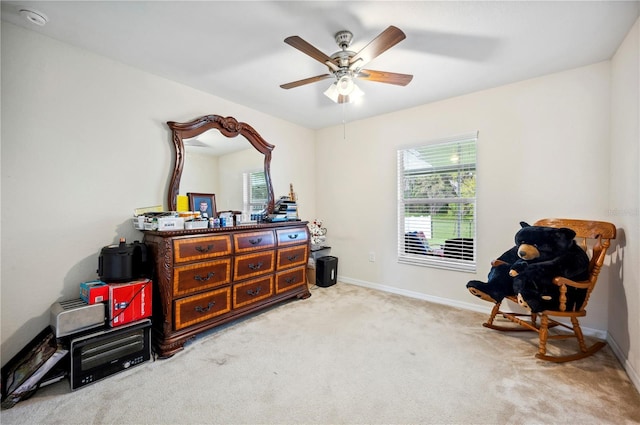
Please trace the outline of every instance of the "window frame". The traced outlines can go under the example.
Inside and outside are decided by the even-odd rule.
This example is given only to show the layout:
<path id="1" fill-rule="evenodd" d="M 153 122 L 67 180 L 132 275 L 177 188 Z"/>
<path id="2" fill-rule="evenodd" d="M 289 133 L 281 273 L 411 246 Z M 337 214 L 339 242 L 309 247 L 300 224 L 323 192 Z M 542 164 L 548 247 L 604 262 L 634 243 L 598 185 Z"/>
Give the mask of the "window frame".
<path id="1" fill-rule="evenodd" d="M 399 263 L 428 267 L 467 272 L 476 272 L 477 256 L 476 252 L 477 240 L 477 167 L 478 132 L 476 131 L 445 138 L 429 140 L 419 144 L 397 148 L 397 259 Z M 468 145 L 469 141 L 473 143 L 473 161 L 454 165 L 447 164 L 443 166 L 431 167 L 425 175 L 436 175 L 447 172 L 471 172 L 474 180 L 473 197 L 459 195 L 454 197 L 406 198 L 405 193 L 405 176 L 410 170 L 405 165 L 404 156 L 406 152 L 418 150 L 435 152 L 450 145 L 457 147 Z M 473 228 L 467 238 L 458 239 L 454 238 L 447 239 L 460 244 L 460 257 L 473 253 L 471 259 L 458 257 L 445 254 L 444 245 L 437 250 L 427 251 L 428 244 L 418 243 L 422 248 L 424 244 L 424 251 L 420 252 L 415 249 L 416 244 L 408 239 L 417 237 L 426 242 L 424 234 L 414 234 L 416 227 L 412 227 L 413 223 L 423 219 L 422 226 L 427 226 L 430 232 L 432 226 L 438 222 L 432 223 L 431 215 L 407 221 L 406 212 L 406 207 L 412 205 L 423 205 L 428 208 L 443 204 L 457 204 L 470 206 L 472 216 L 471 223 Z M 461 226 L 463 222 L 462 215 L 456 222 L 457 226 Z M 428 219 L 428 224 L 423 221 Z"/>

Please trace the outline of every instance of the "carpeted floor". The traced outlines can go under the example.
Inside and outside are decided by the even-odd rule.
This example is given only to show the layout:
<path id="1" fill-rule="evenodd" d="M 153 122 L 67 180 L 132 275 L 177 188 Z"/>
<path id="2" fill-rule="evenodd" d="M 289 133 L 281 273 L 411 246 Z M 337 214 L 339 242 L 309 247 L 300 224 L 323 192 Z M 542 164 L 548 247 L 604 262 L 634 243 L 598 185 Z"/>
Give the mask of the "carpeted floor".
<path id="1" fill-rule="evenodd" d="M 534 359 L 537 341 L 534 334 L 504 334 L 481 327 L 485 315 L 338 282 L 330 288 L 312 288 L 312 298 L 287 303 L 200 336 L 172 358 L 144 364 L 71 393 L 65 381 L 40 389 L 33 397 L 1 412 L 1 424 L 410 424 L 640 424 L 640 395 L 608 347 L 588 359 L 558 365 Z"/>

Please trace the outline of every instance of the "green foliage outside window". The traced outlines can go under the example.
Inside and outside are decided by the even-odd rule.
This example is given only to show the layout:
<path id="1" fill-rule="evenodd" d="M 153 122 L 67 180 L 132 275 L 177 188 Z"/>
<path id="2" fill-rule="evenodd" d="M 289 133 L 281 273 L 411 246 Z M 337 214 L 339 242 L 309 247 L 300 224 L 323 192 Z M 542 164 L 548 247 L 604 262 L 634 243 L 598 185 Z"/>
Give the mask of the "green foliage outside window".
<path id="1" fill-rule="evenodd" d="M 404 154 L 402 176 L 404 211 L 404 218 L 429 216 L 431 220 L 429 243 L 432 246 L 443 245 L 445 240 L 453 238 L 475 238 L 475 233 L 476 145 L 475 140 L 431 145 L 401 151 Z"/>

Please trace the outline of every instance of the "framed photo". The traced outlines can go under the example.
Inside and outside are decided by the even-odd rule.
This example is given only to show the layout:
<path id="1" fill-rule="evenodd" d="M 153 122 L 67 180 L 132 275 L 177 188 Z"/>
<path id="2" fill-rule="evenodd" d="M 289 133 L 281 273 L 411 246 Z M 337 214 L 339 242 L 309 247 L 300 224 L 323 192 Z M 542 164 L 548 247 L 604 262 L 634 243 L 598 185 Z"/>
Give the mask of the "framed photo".
<path id="1" fill-rule="evenodd" d="M 189 200 L 189 206 L 191 211 L 199 211 L 203 217 L 209 218 L 213 218 L 217 217 L 217 211 L 216 207 L 215 194 L 199 193 L 187 193 Z"/>

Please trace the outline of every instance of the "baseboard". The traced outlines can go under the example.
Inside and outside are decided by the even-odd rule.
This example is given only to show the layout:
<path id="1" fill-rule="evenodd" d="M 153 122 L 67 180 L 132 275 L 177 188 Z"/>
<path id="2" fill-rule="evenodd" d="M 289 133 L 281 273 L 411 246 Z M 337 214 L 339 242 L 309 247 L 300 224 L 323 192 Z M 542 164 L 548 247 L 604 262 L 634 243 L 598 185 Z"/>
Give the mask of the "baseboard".
<path id="1" fill-rule="evenodd" d="M 446 298 L 438 297 L 403 289 L 350 278 L 342 276 L 338 276 L 338 281 L 345 283 L 374 289 L 440 304 L 472 311 L 490 314 L 491 306 L 484 308 L 475 304 L 463 302 Z M 631 365 L 613 338 L 605 331 L 581 326 L 584 335 L 607 341 L 615 355 L 627 373 L 631 381 L 640 393 L 640 375 Z"/>
<path id="2" fill-rule="evenodd" d="M 339 276 L 337 281 L 378 290 L 432 302 L 482 313 L 490 314 L 492 306 L 487 303 L 487 307 L 480 306 L 476 304 L 463 302 L 416 292 L 394 287 L 372 283 L 360 280 Z"/>
<path id="3" fill-rule="evenodd" d="M 629 362 L 626 355 L 623 352 L 613 337 L 609 334 L 607 338 L 607 342 L 627 373 L 630 379 L 638 391 L 640 392 L 640 374 L 633 367 Z"/>

